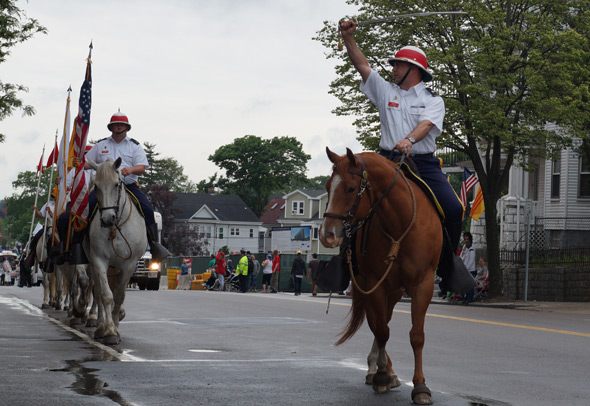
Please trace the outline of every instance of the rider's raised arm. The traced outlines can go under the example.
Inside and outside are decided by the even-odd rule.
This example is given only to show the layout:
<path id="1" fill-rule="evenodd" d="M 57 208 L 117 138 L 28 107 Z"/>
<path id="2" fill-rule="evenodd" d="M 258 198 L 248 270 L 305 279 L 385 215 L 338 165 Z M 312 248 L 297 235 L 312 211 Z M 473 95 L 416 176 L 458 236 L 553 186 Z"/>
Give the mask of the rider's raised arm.
<path id="1" fill-rule="evenodd" d="M 361 75 L 363 81 L 366 81 L 371 72 L 371 68 L 365 56 L 357 45 L 353 34 L 356 29 L 357 25 L 353 20 L 340 22 L 340 28 L 343 40 L 347 50 L 348 55 L 353 65 Z"/>

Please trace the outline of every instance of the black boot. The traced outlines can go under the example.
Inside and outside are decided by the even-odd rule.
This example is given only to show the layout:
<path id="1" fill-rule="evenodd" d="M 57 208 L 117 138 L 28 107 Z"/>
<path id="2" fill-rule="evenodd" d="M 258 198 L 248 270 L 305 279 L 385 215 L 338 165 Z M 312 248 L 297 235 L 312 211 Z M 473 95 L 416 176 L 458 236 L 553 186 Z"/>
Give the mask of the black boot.
<path id="1" fill-rule="evenodd" d="M 150 247 L 150 251 L 152 255 L 152 259 L 156 261 L 160 261 L 172 254 L 156 240 L 158 235 L 157 230 L 157 224 L 155 223 L 150 225 L 146 226 L 147 233 L 147 237 L 149 242 Z"/>
<path id="2" fill-rule="evenodd" d="M 88 264 L 89 262 L 81 243 L 75 243 L 71 248 L 71 256 L 70 261 L 69 261 L 71 265 L 75 265 Z"/>
<path id="3" fill-rule="evenodd" d="M 437 275 L 442 279 L 440 286 L 441 290 L 459 293 L 464 293 L 474 288 L 477 284 L 475 280 L 463 263 L 460 257 L 456 256 L 455 251 L 452 246 L 449 236 L 445 229 L 443 233 L 443 247 L 437 271 Z"/>

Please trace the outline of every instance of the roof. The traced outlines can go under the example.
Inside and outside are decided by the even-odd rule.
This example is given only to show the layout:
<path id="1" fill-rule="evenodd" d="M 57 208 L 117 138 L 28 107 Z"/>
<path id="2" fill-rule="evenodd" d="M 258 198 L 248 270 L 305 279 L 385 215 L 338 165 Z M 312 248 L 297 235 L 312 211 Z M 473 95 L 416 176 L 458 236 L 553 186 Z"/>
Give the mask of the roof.
<path id="1" fill-rule="evenodd" d="M 245 222 L 252 222 L 259 223 L 260 220 L 238 195 L 226 195 L 222 194 L 218 195 L 187 193 L 175 193 L 177 198 L 173 204 L 175 220 L 187 220 L 193 218 L 214 218 L 220 221 Z"/>
<path id="2" fill-rule="evenodd" d="M 281 217 L 284 213 L 285 199 L 279 198 L 272 198 L 269 202 L 265 208 L 259 220 L 266 224 L 278 224 L 277 219 Z"/>
<path id="3" fill-rule="evenodd" d="M 294 194 L 299 193 L 301 193 L 308 197 L 312 199 L 321 197 L 327 193 L 325 189 L 313 190 L 301 189 L 297 189 L 293 191 L 284 196 L 282 196 L 286 199 L 287 199 Z"/>

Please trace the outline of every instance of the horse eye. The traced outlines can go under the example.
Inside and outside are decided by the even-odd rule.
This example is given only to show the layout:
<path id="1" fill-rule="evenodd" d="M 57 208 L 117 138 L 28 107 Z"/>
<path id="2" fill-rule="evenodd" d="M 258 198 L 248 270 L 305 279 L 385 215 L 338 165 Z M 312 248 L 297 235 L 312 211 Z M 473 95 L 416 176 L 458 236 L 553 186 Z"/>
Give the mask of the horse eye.
<path id="1" fill-rule="evenodd" d="M 356 187 L 352 186 L 348 188 L 346 192 L 347 194 L 354 193 L 356 191 Z"/>

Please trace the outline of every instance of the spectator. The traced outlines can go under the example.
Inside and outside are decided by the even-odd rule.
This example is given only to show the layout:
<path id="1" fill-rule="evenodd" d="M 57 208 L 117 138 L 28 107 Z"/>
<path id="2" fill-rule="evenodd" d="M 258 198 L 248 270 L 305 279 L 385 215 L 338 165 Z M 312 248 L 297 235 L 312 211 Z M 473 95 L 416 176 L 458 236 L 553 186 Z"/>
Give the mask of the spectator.
<path id="1" fill-rule="evenodd" d="M 312 260 L 308 263 L 308 276 L 310 277 L 311 281 L 312 291 L 312 295 L 315 296 L 317 295 L 317 276 L 320 263 L 318 259 L 317 258 L 317 254 L 313 252 L 312 256 Z"/>
<path id="2" fill-rule="evenodd" d="M 262 281 L 262 293 L 270 293 L 271 289 L 272 267 L 272 256 L 269 254 L 267 254 L 265 259 L 262 263 L 263 278 Z"/>
<path id="3" fill-rule="evenodd" d="M 224 290 L 226 270 L 227 266 L 227 263 L 225 259 L 225 255 L 224 253 L 220 251 L 217 255 L 216 262 L 216 268 L 215 268 L 217 276 L 217 280 L 219 281 L 219 289 L 220 291 Z"/>
<path id="4" fill-rule="evenodd" d="M 301 295 L 302 280 L 305 274 L 305 263 L 302 258 L 302 254 L 301 250 L 296 252 L 296 257 L 293 262 L 291 272 L 291 278 L 293 278 L 293 283 L 295 292 L 295 296 Z"/>
<path id="5" fill-rule="evenodd" d="M 255 292 L 257 291 L 257 277 L 260 271 L 260 264 L 258 260 L 256 259 L 255 255 L 251 255 L 251 258 L 253 266 L 253 272 L 249 274 L 249 290 Z"/>
<path id="6" fill-rule="evenodd" d="M 248 273 L 248 258 L 245 250 L 241 250 L 240 252 L 242 256 L 240 259 L 236 269 L 236 274 L 238 275 L 240 283 L 240 289 L 242 293 L 247 293 Z"/>
<path id="7" fill-rule="evenodd" d="M 272 288 L 271 293 L 278 293 L 278 286 L 280 267 L 280 259 L 278 250 L 274 250 L 273 252 L 272 273 Z"/>

